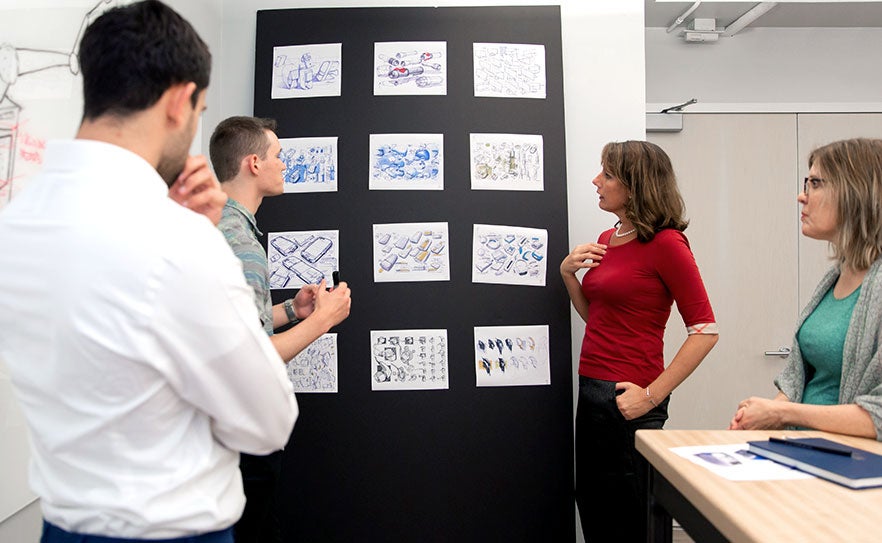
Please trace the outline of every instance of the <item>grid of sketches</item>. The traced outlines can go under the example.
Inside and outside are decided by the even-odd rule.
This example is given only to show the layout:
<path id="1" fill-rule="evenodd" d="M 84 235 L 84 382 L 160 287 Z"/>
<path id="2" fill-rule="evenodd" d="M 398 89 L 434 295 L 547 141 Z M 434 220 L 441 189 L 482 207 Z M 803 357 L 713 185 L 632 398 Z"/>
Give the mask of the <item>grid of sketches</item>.
<path id="1" fill-rule="evenodd" d="M 338 370 L 337 333 L 326 333 L 317 339 L 287 363 L 287 374 L 293 386 L 295 393 L 338 393 Z"/>
<path id="2" fill-rule="evenodd" d="M 331 44 L 319 44 L 280 46 L 273 48 L 273 66 L 271 99 L 335 96 L 341 96 L 342 48 L 340 42 Z"/>
<path id="3" fill-rule="evenodd" d="M 286 170 L 284 174 L 284 189 L 285 193 L 304 192 L 336 192 L 338 188 L 337 169 L 338 160 L 337 137 L 317 137 L 313 138 L 293 138 L 279 139 L 282 148 L 281 157 L 286 166 Z"/>
<path id="4" fill-rule="evenodd" d="M 527 326 L 474 327 L 476 380 L 478 387 L 491 386 L 550 385 L 549 330 L 548 325 L 529 325 Z"/>
<path id="5" fill-rule="evenodd" d="M 546 285 L 547 230 L 509 226 L 475 224 L 473 231 L 473 257 L 472 279 L 473 283 L 485 283 L 542 286 Z"/>
<path id="6" fill-rule="evenodd" d="M 481 134 L 471 133 L 470 138 L 471 190 L 493 190 L 544 191 L 543 135 L 493 134 Z"/>
<path id="7" fill-rule="evenodd" d="M 474 93 L 476 97 L 497 97 L 546 99 L 546 77 L 545 46 L 528 44 L 473 43 Z"/>
<path id="8" fill-rule="evenodd" d="M 373 242 L 374 282 L 383 282 L 448 281 L 450 277 L 448 230 L 448 223 L 443 222 L 435 223 L 413 223 L 379 224 L 373 225 Z"/>
<path id="9" fill-rule="evenodd" d="M 370 175 L 369 186 L 370 190 L 444 190 L 443 159 L 443 134 L 371 134 L 370 139 Z"/>
<path id="10" fill-rule="evenodd" d="M 399 330 L 371 331 L 372 367 L 371 381 L 373 390 L 411 390 L 448 389 L 448 370 L 447 331 L 442 328 L 432 330 Z"/>
<path id="11" fill-rule="evenodd" d="M 271 289 L 296 289 L 308 284 L 318 284 L 324 278 L 329 286 L 333 285 L 332 273 L 339 269 L 339 230 L 309 231 L 268 233 L 268 257 Z"/>
<path id="12" fill-rule="evenodd" d="M 447 95 L 446 42 L 376 42 L 375 46 L 374 59 L 375 68 L 374 95 Z"/>

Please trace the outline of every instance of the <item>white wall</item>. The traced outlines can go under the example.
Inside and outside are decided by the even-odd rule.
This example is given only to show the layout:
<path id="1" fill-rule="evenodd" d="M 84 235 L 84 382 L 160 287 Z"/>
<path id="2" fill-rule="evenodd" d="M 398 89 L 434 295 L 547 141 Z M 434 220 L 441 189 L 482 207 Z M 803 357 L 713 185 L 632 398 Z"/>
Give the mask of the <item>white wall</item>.
<path id="1" fill-rule="evenodd" d="M 721 37 L 717 43 L 687 43 L 681 38 L 660 28 L 646 29 L 646 79 L 647 111 L 655 111 L 696 97 L 700 102 L 687 108 L 688 112 L 741 111 L 795 111 L 882 111 L 882 76 L 878 54 L 882 47 L 882 28 L 759 28 L 749 28 L 731 38 Z"/>

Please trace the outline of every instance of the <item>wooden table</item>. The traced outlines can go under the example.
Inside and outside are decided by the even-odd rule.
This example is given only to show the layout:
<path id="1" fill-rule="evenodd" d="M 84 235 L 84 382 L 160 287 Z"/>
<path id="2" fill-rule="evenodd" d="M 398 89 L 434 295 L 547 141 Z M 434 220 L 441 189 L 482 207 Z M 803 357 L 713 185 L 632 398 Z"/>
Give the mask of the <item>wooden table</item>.
<path id="1" fill-rule="evenodd" d="M 764 440 L 771 436 L 823 437 L 882 455 L 882 443 L 872 440 L 819 432 L 749 431 L 641 430 L 636 433 L 636 448 L 650 463 L 650 521 L 648 542 L 671 542 L 671 517 L 675 518 L 694 540 L 701 543 L 720 541 L 749 542 L 878 542 L 882 537 L 882 489 L 853 490 L 821 479 L 762 481 L 730 481 L 670 451 L 671 447 L 740 443 L 750 440 Z"/>

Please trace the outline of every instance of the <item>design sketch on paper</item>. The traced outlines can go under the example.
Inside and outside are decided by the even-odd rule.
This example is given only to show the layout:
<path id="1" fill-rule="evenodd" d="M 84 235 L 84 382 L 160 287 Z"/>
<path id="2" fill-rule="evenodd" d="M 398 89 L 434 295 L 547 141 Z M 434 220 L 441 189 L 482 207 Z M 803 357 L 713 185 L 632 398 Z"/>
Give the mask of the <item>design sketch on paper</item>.
<path id="1" fill-rule="evenodd" d="M 370 171 L 369 190 L 444 190 L 443 153 L 443 134 L 371 134 L 370 139 Z"/>
<path id="2" fill-rule="evenodd" d="M 374 95 L 447 95 L 447 86 L 446 42 L 375 42 L 374 63 L 375 70 Z"/>
<path id="3" fill-rule="evenodd" d="M 471 133 L 470 138 L 470 165 L 472 190 L 544 191 L 543 135 L 495 134 L 483 134 Z"/>
<path id="4" fill-rule="evenodd" d="M 341 96 L 342 48 L 340 43 L 280 46 L 273 48 L 272 99 L 333 96 Z"/>
<path id="5" fill-rule="evenodd" d="M 546 282 L 547 230 L 521 227 L 475 224 L 473 232 L 473 256 L 472 283 L 485 283 L 538 286 L 545 286 Z"/>
<path id="6" fill-rule="evenodd" d="M 287 363 L 287 374 L 293 386 L 295 393 L 338 393 L 338 366 L 337 333 L 326 333 L 318 338 Z"/>
<path id="7" fill-rule="evenodd" d="M 416 223 L 374 224 L 373 229 L 373 246 L 374 282 L 399 282 L 446 281 L 450 279 L 448 236 L 448 223 L 444 222 Z"/>
<path id="8" fill-rule="evenodd" d="M 401 330 L 371 331 L 372 370 L 371 375 L 372 390 L 413 390 L 448 389 L 448 368 L 447 331 L 443 329 L 433 330 Z"/>
<path id="9" fill-rule="evenodd" d="M 474 67 L 474 93 L 476 97 L 494 97 L 546 99 L 546 77 L 545 46 L 529 44 L 473 43 Z"/>
<path id="10" fill-rule="evenodd" d="M 337 168 L 338 160 L 337 137 L 317 137 L 313 138 L 291 138 L 279 139 L 282 148 L 281 158 L 286 165 L 286 170 L 284 174 L 284 192 L 289 193 L 326 192 L 334 192 L 338 190 Z"/>
<path id="11" fill-rule="evenodd" d="M 5 38 L 0 39 L 0 209 L 13 198 L 13 181 L 20 181 L 36 172 L 41 164 L 47 137 L 43 135 L 38 136 L 39 127 L 29 126 L 31 118 L 23 114 L 27 102 L 37 100 L 64 100 L 63 109 L 70 109 L 70 77 L 79 75 L 78 49 L 83 32 L 98 16 L 120 4 L 117 0 L 102 0 L 94 3 L 93 7 L 82 17 L 75 38 L 72 31 L 77 28 L 72 25 L 71 31 L 72 43 L 71 48 L 39 48 L 7 43 Z M 6 29 L 0 27 L 0 32 L 5 33 Z M 49 41 L 40 38 L 41 44 Z"/>
<path id="12" fill-rule="evenodd" d="M 339 269 L 339 230 L 327 231 L 304 231 L 269 233 L 267 252 L 269 267 L 271 289 L 298 289 L 307 284 L 318 284 L 324 278 L 328 287 L 333 286 L 332 272 Z"/>
<path id="13" fill-rule="evenodd" d="M 549 329 L 547 325 L 528 325 L 525 326 L 474 327 L 476 383 L 478 387 L 489 386 L 511 386 L 550 385 Z"/>

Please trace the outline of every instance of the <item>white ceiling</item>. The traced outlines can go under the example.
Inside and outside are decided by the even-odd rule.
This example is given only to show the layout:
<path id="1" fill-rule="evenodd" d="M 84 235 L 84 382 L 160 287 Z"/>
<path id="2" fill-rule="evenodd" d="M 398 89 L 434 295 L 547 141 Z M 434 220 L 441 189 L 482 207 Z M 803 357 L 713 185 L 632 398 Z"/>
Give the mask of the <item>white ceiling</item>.
<path id="1" fill-rule="evenodd" d="M 751 24 L 750 27 L 882 27 L 882 2 L 780 2 L 774 8 Z M 717 28 L 725 27 L 759 2 L 754 1 L 744 2 L 721 2 L 711 1 L 701 3 L 697 9 L 686 18 L 687 23 L 695 17 L 708 18 L 715 18 Z M 653 0 L 645 0 L 645 27 L 668 27 L 678 17 L 693 5 L 694 1 L 672 2 L 657 2 Z"/>

